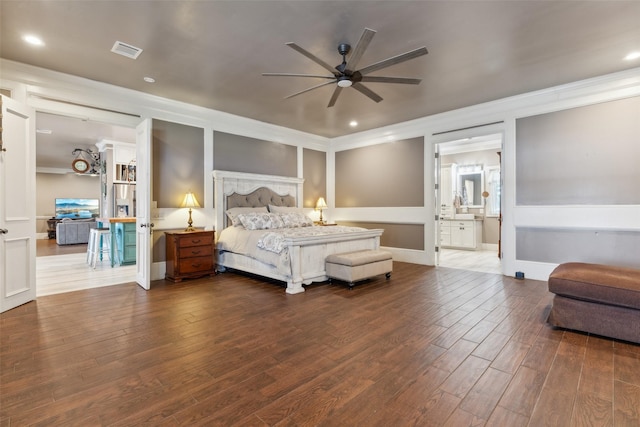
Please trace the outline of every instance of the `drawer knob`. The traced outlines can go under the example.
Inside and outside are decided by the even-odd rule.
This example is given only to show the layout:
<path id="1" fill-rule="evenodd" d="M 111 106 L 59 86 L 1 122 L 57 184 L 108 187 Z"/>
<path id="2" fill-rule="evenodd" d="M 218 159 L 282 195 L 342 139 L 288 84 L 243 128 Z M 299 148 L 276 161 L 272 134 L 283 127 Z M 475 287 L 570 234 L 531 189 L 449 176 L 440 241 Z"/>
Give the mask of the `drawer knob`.
<path id="1" fill-rule="evenodd" d="M 196 239 L 192 239 L 192 243 L 197 244 L 198 242 L 199 244 L 201 240 L 200 239 L 194 240 Z"/>

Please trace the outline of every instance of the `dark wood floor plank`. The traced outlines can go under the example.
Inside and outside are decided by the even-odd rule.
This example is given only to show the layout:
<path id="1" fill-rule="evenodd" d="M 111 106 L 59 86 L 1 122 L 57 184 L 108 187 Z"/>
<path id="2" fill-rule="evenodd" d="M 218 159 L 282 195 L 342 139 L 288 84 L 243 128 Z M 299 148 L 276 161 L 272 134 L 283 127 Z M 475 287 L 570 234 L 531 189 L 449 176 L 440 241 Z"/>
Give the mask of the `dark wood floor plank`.
<path id="1" fill-rule="evenodd" d="M 638 425 L 640 401 L 640 345 L 551 328 L 546 322 L 552 298 L 543 282 L 444 268 L 395 263 L 392 280 L 381 277 L 362 282 L 351 291 L 344 285 L 323 283 L 309 286 L 303 295 L 287 295 L 280 282 L 232 273 L 178 283 L 156 281 L 149 292 L 132 283 L 48 296 L 0 315 L 0 427 L 21 425 L 116 426 L 144 425 L 335 426 L 355 425 L 378 426 L 451 426 Z"/>
<path id="2" fill-rule="evenodd" d="M 628 427 L 640 425 L 640 387 L 632 384 L 628 384 L 620 381 L 615 381 L 614 388 L 615 386 L 614 424 L 616 426 L 623 426 Z"/>

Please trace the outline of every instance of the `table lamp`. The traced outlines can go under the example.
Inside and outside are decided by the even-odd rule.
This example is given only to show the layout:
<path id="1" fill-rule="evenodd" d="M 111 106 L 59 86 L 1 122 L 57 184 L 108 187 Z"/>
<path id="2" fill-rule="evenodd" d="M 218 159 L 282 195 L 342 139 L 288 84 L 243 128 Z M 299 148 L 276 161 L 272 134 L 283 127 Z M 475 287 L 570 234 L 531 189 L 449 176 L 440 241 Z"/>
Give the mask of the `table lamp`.
<path id="1" fill-rule="evenodd" d="M 184 231 L 190 232 L 195 230 L 192 225 L 193 224 L 192 217 L 192 208 L 201 208 L 194 194 L 190 190 L 185 196 L 183 201 L 181 207 L 185 208 L 189 208 L 189 212 L 188 227 Z"/>
<path id="2" fill-rule="evenodd" d="M 323 219 L 323 215 L 322 211 L 328 207 L 323 197 L 320 197 L 317 202 L 315 208 L 315 209 L 320 211 L 320 217 L 319 221 L 320 223 L 324 223 Z"/>

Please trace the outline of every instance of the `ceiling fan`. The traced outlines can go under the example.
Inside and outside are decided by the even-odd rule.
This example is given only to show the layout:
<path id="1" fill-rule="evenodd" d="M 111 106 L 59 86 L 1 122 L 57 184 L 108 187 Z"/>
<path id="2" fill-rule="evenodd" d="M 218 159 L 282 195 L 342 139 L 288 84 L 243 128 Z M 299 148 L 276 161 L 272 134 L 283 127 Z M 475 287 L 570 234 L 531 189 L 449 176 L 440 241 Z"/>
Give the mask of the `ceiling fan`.
<path id="1" fill-rule="evenodd" d="M 334 67 L 292 42 L 285 44 L 329 71 L 332 75 L 321 75 L 286 73 L 263 73 L 264 76 L 306 77 L 331 80 L 284 97 L 287 99 L 327 85 L 337 84 L 327 107 L 334 106 L 343 88 L 352 87 L 377 103 L 384 99 L 363 84 L 367 82 L 376 83 L 391 83 L 416 85 L 420 83 L 421 79 L 397 77 L 367 76 L 372 72 L 422 56 L 428 53 L 426 47 L 421 47 L 367 66 L 356 70 L 357 65 L 376 32 L 366 27 L 363 33 L 353 50 L 349 44 L 343 43 L 338 45 L 338 51 L 343 58 L 342 63 Z M 349 58 L 346 56 L 351 52 Z"/>

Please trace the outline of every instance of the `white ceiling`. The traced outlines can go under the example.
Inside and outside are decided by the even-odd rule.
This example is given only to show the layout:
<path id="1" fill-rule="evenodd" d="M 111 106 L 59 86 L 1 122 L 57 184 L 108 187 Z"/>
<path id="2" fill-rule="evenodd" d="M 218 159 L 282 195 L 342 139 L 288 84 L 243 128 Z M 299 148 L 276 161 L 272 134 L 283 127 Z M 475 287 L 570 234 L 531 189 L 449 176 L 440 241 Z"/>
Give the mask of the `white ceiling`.
<path id="1" fill-rule="evenodd" d="M 0 1 L 0 57 L 145 92 L 328 137 L 344 135 L 514 95 L 640 66 L 640 61 L 622 60 L 629 52 L 640 51 L 640 1 L 225 1 Z M 334 66 L 342 62 L 336 46 L 341 42 L 355 45 L 365 27 L 378 31 L 359 63 L 359 68 L 425 45 L 430 54 L 372 73 L 376 75 L 421 78 L 419 86 L 373 83 L 366 85 L 385 99 L 377 104 L 352 88 L 344 89 L 334 108 L 326 108 L 334 87 L 328 86 L 285 100 L 286 96 L 324 81 L 317 79 L 261 76 L 263 72 L 326 74 L 326 70 L 284 44 L 292 41 Z M 116 40 L 144 49 L 136 61 L 110 52 Z M 27 46 L 21 39 L 27 33 L 39 35 L 46 45 L 39 47 Z M 145 76 L 156 78 L 156 84 L 143 82 Z M 360 123 L 355 129 L 349 126 L 351 119 Z"/>

